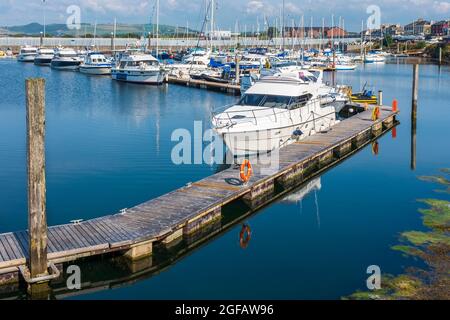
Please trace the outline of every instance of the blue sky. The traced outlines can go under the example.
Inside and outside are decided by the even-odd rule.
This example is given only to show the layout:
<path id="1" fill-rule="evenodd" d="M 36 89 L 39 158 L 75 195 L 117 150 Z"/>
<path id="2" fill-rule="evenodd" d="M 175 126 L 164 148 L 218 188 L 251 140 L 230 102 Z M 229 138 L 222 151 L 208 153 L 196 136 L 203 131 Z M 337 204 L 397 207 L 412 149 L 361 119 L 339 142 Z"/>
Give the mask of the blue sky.
<path id="1" fill-rule="evenodd" d="M 339 15 L 344 19 L 346 28 L 356 31 L 360 29 L 362 19 L 366 20 L 368 16 L 366 10 L 369 5 L 378 5 L 381 10 L 381 23 L 406 23 L 417 17 L 421 17 L 433 20 L 437 20 L 450 17 L 450 1 L 443 0 L 309 0 L 286 0 L 286 24 L 291 25 L 293 18 L 298 25 L 302 14 L 305 18 L 305 24 L 309 25 L 312 16 L 315 25 L 321 25 L 323 17 L 330 25 L 332 13 L 336 18 L 336 26 Z M 149 22 L 153 14 L 156 0 L 45 0 L 47 23 L 65 23 L 68 16 L 66 10 L 71 5 L 80 6 L 82 22 L 111 23 L 116 16 L 118 22 L 129 23 L 142 23 Z M 217 0 L 217 26 L 222 29 L 234 29 L 237 20 L 242 30 L 246 24 L 249 31 L 254 25 L 255 30 L 258 20 L 261 30 L 264 26 L 264 16 L 266 16 L 270 24 L 274 24 L 276 18 L 280 16 L 281 0 Z M 205 8 L 205 0 L 161 0 L 161 8 L 160 23 L 184 26 L 189 22 L 190 27 L 199 29 Z M 43 21 L 43 0 L 0 0 L 0 25 L 17 25 Z"/>

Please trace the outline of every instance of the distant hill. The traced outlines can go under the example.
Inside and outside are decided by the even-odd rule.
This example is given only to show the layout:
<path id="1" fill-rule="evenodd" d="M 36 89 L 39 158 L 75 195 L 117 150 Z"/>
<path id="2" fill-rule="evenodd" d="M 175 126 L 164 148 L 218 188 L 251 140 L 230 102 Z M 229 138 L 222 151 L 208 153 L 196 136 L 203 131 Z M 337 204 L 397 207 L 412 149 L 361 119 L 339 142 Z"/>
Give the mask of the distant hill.
<path id="1" fill-rule="evenodd" d="M 50 36 L 83 36 L 86 34 L 93 35 L 95 27 L 93 24 L 81 24 L 81 28 L 78 30 L 72 30 L 68 29 L 66 24 L 50 24 L 46 26 L 46 34 Z M 31 23 L 26 25 L 4 27 L 0 27 L 0 33 L 3 34 L 9 33 L 11 36 L 18 35 L 38 36 L 43 30 L 44 26 L 38 23 Z M 117 36 L 125 36 L 130 34 L 137 35 L 146 35 L 150 32 L 154 32 L 156 29 L 156 25 L 146 24 L 117 24 L 117 30 L 116 32 Z M 161 35 L 175 35 L 177 32 L 180 36 L 186 33 L 186 27 L 178 27 L 167 25 L 159 25 L 159 31 Z M 110 36 L 111 32 L 113 32 L 113 24 L 98 24 L 96 32 L 98 37 L 105 36 Z M 196 33 L 198 32 L 189 28 L 188 33 Z"/>

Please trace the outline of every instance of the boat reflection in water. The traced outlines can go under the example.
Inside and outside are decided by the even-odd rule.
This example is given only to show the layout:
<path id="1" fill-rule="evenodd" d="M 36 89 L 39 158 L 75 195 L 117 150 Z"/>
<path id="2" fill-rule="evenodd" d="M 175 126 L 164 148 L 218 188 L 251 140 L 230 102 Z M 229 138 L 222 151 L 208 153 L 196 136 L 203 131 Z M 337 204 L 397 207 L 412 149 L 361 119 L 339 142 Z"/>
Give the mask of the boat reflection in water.
<path id="1" fill-rule="evenodd" d="M 283 198 L 280 202 L 291 203 L 292 203 L 296 204 L 301 202 L 306 196 L 312 192 L 320 191 L 321 187 L 321 178 L 319 177 L 312 180 L 297 190 L 292 192 Z"/>

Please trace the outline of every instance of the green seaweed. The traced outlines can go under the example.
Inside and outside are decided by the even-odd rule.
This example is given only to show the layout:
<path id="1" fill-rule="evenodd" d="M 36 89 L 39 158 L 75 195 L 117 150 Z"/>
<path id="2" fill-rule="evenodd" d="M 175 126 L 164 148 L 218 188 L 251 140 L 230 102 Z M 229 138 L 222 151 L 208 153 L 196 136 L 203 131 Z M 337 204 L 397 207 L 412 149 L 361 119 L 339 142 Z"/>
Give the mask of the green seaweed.
<path id="1" fill-rule="evenodd" d="M 382 275 L 382 288 L 374 291 L 358 291 L 342 299 L 370 300 L 428 299 L 450 300 L 450 202 L 438 199 L 423 199 L 419 201 L 427 205 L 426 209 L 418 209 L 422 216 L 423 225 L 430 230 L 426 231 L 408 231 L 401 233 L 400 240 L 404 243 L 393 246 L 392 249 L 400 252 L 407 256 L 418 258 L 425 263 L 426 269 L 408 268 L 405 273 L 397 276 Z M 450 185 L 450 181 L 443 177 L 437 176 L 421 176 L 419 180 L 446 185 Z M 450 169 L 442 169 L 442 173 L 450 174 Z M 450 193 L 450 188 L 438 192 Z"/>
<path id="2" fill-rule="evenodd" d="M 431 229 L 434 229 L 445 232 L 446 231 L 450 231 L 450 202 L 442 200 L 432 199 L 424 199 L 419 201 L 426 204 L 430 207 L 426 209 L 420 209 L 419 211 L 423 216 L 423 221 L 424 225 Z"/>
<path id="3" fill-rule="evenodd" d="M 444 185 L 450 185 L 450 181 L 444 177 L 440 176 L 419 176 L 419 179 L 423 181 L 428 182 L 436 183 Z"/>

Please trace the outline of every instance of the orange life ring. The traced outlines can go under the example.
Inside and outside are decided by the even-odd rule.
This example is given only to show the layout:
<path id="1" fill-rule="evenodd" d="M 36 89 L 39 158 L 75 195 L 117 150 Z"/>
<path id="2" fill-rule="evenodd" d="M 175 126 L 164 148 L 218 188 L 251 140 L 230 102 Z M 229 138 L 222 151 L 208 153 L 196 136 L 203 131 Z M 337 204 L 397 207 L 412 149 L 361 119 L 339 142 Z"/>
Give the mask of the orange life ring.
<path id="1" fill-rule="evenodd" d="M 247 159 L 245 159 L 241 165 L 240 170 L 240 176 L 241 180 L 245 183 L 248 182 L 252 174 L 252 167 L 250 161 Z M 247 172 L 244 171 L 246 171 L 245 169 L 247 168 Z"/>
<path id="2" fill-rule="evenodd" d="M 243 224 L 239 237 L 240 237 L 240 247 L 244 249 L 248 247 L 249 242 L 251 238 L 251 231 L 250 227 L 246 224 Z"/>

